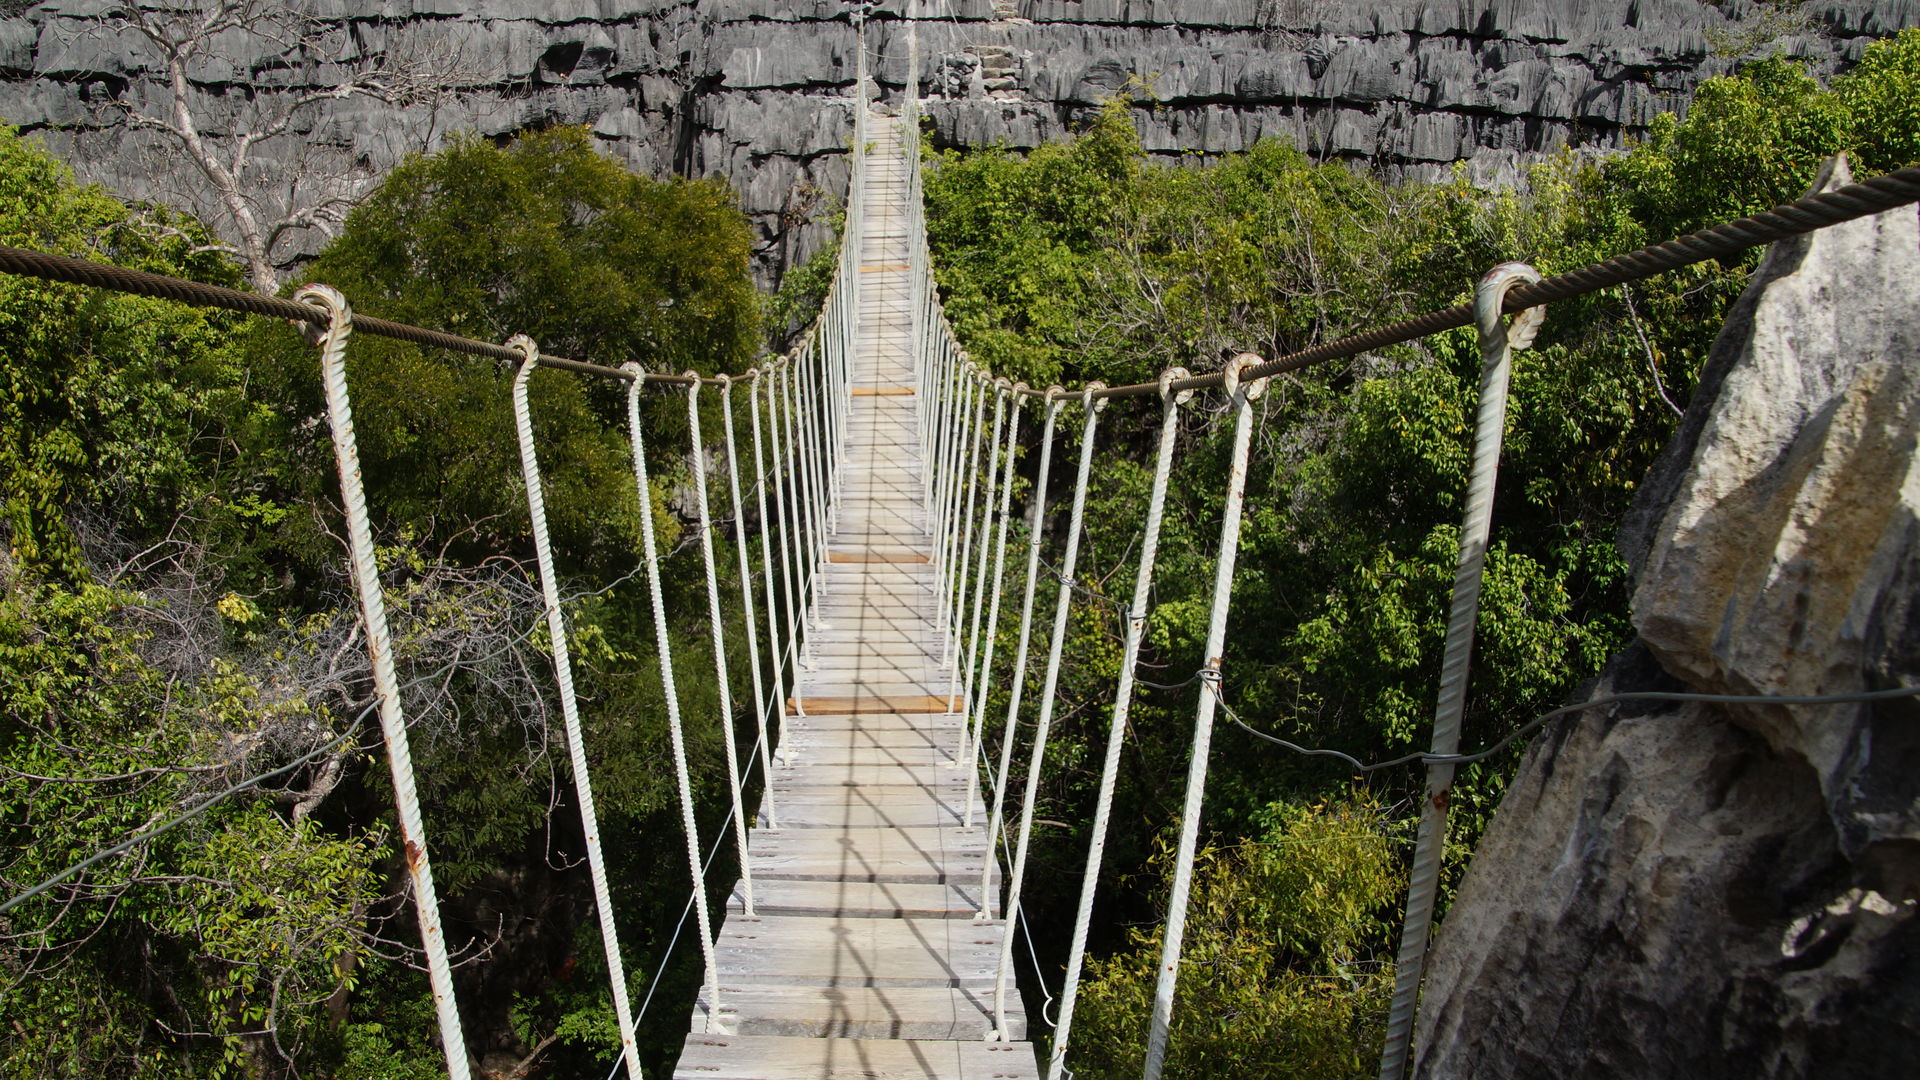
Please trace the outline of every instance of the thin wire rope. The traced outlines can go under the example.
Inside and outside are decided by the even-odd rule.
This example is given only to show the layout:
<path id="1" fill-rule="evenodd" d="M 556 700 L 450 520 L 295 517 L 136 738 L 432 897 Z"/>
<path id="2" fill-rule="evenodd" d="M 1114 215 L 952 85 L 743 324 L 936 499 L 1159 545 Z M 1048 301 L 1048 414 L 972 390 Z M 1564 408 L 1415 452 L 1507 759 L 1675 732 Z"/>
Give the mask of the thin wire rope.
<path id="1" fill-rule="evenodd" d="M 741 885 L 746 916 L 755 916 L 749 844 L 730 678 L 725 642 L 725 630 L 707 487 L 706 457 L 699 412 L 699 385 L 688 387 L 687 402 L 691 466 L 706 587 L 713 660 L 719 700 L 718 720 L 723 740 L 741 876 Z"/>
<path id="2" fill-rule="evenodd" d="M 529 398 L 529 380 L 537 365 L 538 347 L 531 337 L 516 334 L 506 345 L 519 350 L 524 358 L 512 382 L 512 401 L 520 461 L 532 531 L 554 669 L 573 780 L 584 837 L 589 872 L 619 1029 L 624 1032 L 630 1028 L 631 1006 L 607 876 L 574 682 L 566 626 L 553 559 Z M 621 1050 L 632 1074 L 639 1075 L 638 1047 L 626 1036 Z"/>
<path id="3" fill-rule="evenodd" d="M 653 521 L 651 492 L 645 460 L 643 433 L 639 403 L 639 380 L 629 383 L 627 398 L 630 443 L 640 509 L 643 558 L 646 568 L 668 723 L 671 753 L 680 803 L 693 890 L 701 897 L 697 909 L 707 976 L 707 1033 L 725 1033 L 719 1022 L 720 1001 L 717 965 L 709 904 L 705 895 L 705 880 L 699 857 L 697 825 L 689 775 L 682 720 L 672 664 L 671 650 Z"/>
<path id="4" fill-rule="evenodd" d="M 1700 262 L 1739 254 L 1747 249 L 1920 201 L 1920 166 L 1909 166 L 1725 223 L 1572 270 L 1510 293 L 1502 309 L 1509 313 L 1635 281 Z M 317 325 L 325 322 L 287 300 L 32 250 L 0 245 L 0 271 Z M 1463 304 L 1366 330 L 1268 361 L 1250 372 L 1248 377 L 1268 377 L 1402 343 L 1473 323 L 1472 306 Z M 363 316 L 355 321 L 360 332 L 503 360 L 521 359 L 496 344 Z M 608 377 L 677 384 L 682 377 L 620 369 L 543 356 L 541 365 Z M 1149 396 L 1158 392 L 1157 382 L 1105 388 L 1100 398 Z M 1214 372 L 1179 380 L 1175 390 L 1211 389 L 1222 385 L 1222 373 Z M 855 138 L 855 157 L 860 155 L 861 138 Z"/>
<path id="5" fill-rule="evenodd" d="M 326 328 L 319 338 L 323 386 L 347 526 L 350 570 L 360 608 L 395 798 L 401 844 L 412 885 L 441 1041 L 451 1080 L 465 1080 L 469 1075 L 468 1055 L 454 991 L 418 797 L 403 706 L 400 699 L 382 585 L 379 578 L 355 434 L 345 362 L 345 348 L 355 324 L 349 304 L 338 291 L 326 286 L 310 285 L 295 292 L 295 303 L 321 315 Z"/>
<path id="6" fill-rule="evenodd" d="M 361 726 L 379 705 L 377 697 L 369 701 L 350 723 L 349 728 L 319 748 L 289 763 L 239 781 L 175 817 L 136 832 L 33 886 L 0 905 L 0 914 L 97 863 L 145 842 L 195 818 L 232 796 L 325 755 Z M 524 642 L 544 623 L 544 615 L 524 630 L 509 635 L 506 642 L 491 652 L 484 653 L 469 663 L 479 664 L 506 654 L 507 650 Z M 399 685 L 396 690 L 401 694 L 428 683 L 438 683 L 461 665 L 457 659 Z M 602 595 L 640 573 L 639 568 L 599 589 L 575 595 L 593 596 Z"/>
<path id="7" fill-rule="evenodd" d="M 1007 977 L 1012 964 L 1011 917 L 1019 911 L 1031 841 L 1031 828 L 1057 696 L 1058 683 L 1073 595 L 1072 589 L 1061 588 L 1056 591 L 1056 602 L 1036 725 L 1032 739 L 1017 842 L 1006 906 L 1010 926 L 1003 933 L 999 963 L 996 972 L 994 1000 L 995 1030 L 989 1038 L 1008 1039 L 1005 1011 Z M 1085 416 L 1060 576 L 1070 582 L 1076 572 L 1099 417 L 1106 403 L 1093 400 L 1090 393 L 1081 395 Z"/>
<path id="8" fill-rule="evenodd" d="M 1737 219 L 1609 258 L 1510 291 L 1503 302 L 1502 311 L 1509 314 L 1651 277 L 1674 269 L 1739 254 L 1751 248 L 1904 206 L 1920 199 L 1920 166 L 1907 166 L 1827 192 L 1813 194 L 1753 216 Z M 1465 303 L 1387 324 L 1379 324 L 1338 339 L 1287 354 L 1248 370 L 1242 378 L 1266 378 L 1416 340 L 1442 331 L 1474 325 L 1474 305 Z M 1141 383 L 1105 388 L 1097 394 L 1104 399 L 1157 395 L 1158 383 Z M 1219 371 L 1186 377 L 1172 384 L 1175 391 L 1213 389 L 1224 385 Z"/>
<path id="9" fill-rule="evenodd" d="M 769 743 L 764 679 L 762 674 L 752 576 L 739 479 L 741 463 L 737 452 L 730 379 L 723 379 L 721 386 L 721 403 L 727 460 L 728 482 L 733 518 L 733 527 L 747 647 L 747 659 L 755 708 L 758 750 L 761 761 L 763 781 L 759 809 L 770 818 L 774 804 L 772 764 Z"/>
<path id="10" fill-rule="evenodd" d="M 1004 781 L 995 785 L 993 807 L 989 822 L 989 849 L 982 869 L 981 910 L 975 918 L 990 920 L 995 906 L 992 884 L 995 868 L 992 839 L 999 834 L 1004 814 L 1005 780 L 1008 776 L 1018 732 L 1018 719 L 1030 642 L 1031 620 L 1043 530 L 1038 526 L 1044 519 L 1055 425 L 1064 402 L 1056 399 L 1047 403 L 1038 473 L 1033 496 L 1034 522 L 1029 541 L 1028 568 L 1024 586 L 1015 658 L 1008 677 L 1009 702 L 1004 726 L 998 775 Z"/>
<path id="11" fill-rule="evenodd" d="M 1141 548 L 1130 609 L 1124 615 L 1125 634 L 1081 888 L 1063 980 L 1061 1004 L 1047 1065 L 1047 1080 L 1061 1080 L 1070 1043 L 1071 1030 L 1116 788 L 1120 757 L 1129 716 L 1134 678 L 1144 631 L 1179 424 L 1178 407 L 1186 396 L 1164 389 L 1162 417 Z M 1163 388 L 1176 376 L 1171 373 L 1163 379 Z M 1070 581 L 1072 575 L 1063 571 L 1062 578 Z"/>
<path id="12" fill-rule="evenodd" d="M 1011 519 L 1011 497 L 1019 443 L 1021 408 L 1018 396 L 1010 392 L 1008 396 L 1008 419 L 1004 474 L 1000 489 L 999 524 L 995 555 L 989 615 L 985 623 L 983 652 L 978 671 L 978 689 L 972 696 L 972 739 L 966 767 L 968 784 L 963 815 L 963 827 L 973 828 L 973 808 L 980 778 L 987 709 L 1002 601 L 1005 590 L 1005 558 Z M 983 911 L 989 901 L 983 892 Z"/>
<path id="13" fill-rule="evenodd" d="M 1178 978 L 1178 968 L 1183 945 L 1186 914 L 1208 770 L 1215 697 L 1202 694 L 1196 712 L 1185 795 L 1165 931 L 1157 975 L 1143 1073 L 1144 1080 L 1159 1080 L 1163 1071 Z M 1258 358 L 1244 353 L 1230 362 L 1225 372 L 1234 418 L 1230 466 L 1211 599 L 1204 667 L 1215 672 L 1221 667 L 1246 487 L 1252 423 L 1252 401 L 1264 390 L 1264 379 L 1239 380 L 1241 373 L 1257 365 Z"/>
<path id="14" fill-rule="evenodd" d="M 1538 282 L 1541 276 L 1530 266 L 1507 262 L 1491 269 L 1477 284 L 1474 303 L 1482 362 L 1479 399 L 1466 502 L 1433 727 L 1432 753 L 1443 757 L 1456 752 L 1471 673 L 1471 660 L 1507 407 L 1512 348 L 1528 346 L 1545 312 L 1538 307 L 1516 316 L 1511 329 L 1504 323 L 1500 309 L 1505 296 L 1517 286 Z M 1429 763 L 1395 973 L 1395 982 L 1379 1072 L 1381 1080 L 1400 1080 L 1406 1070 L 1447 830 L 1449 796 L 1456 766 L 1443 760 Z"/>
<path id="15" fill-rule="evenodd" d="M 1249 726 L 1228 704 L 1216 680 L 1206 680 L 1209 691 L 1220 698 L 1219 706 L 1238 727 L 1258 738 L 1304 756 L 1324 756 L 1336 758 L 1362 774 L 1416 763 L 1462 765 L 1485 761 L 1559 717 L 1621 702 L 1650 701 L 1731 704 L 1810 705 L 1867 703 L 1920 696 L 1920 686 L 1832 695 L 1794 696 L 1743 695 L 1653 691 L 1635 691 L 1606 695 L 1580 703 L 1563 706 L 1540 715 L 1479 751 L 1441 755 L 1423 751 L 1369 764 L 1345 752 L 1327 748 L 1309 748 Z"/>

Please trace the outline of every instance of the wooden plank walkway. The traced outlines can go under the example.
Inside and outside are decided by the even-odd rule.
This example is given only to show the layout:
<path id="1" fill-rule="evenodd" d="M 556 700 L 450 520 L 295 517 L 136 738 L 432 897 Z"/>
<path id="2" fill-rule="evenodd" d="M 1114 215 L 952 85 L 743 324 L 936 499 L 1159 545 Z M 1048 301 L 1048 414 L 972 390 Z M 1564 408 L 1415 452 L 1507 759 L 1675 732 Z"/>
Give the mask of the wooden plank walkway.
<path id="1" fill-rule="evenodd" d="M 985 1042 L 1003 921 L 978 919 L 982 873 L 991 854 L 978 795 L 971 828 L 962 826 L 967 777 L 956 761 L 963 719 L 948 712 L 952 688 L 943 670 L 911 361 L 905 165 L 895 119 L 875 116 L 872 131 L 892 131 L 868 158 L 861 320 L 843 481 L 821 594 L 821 626 L 813 639 L 816 669 L 802 672 L 794 693 L 806 715 L 790 714 L 772 791 L 779 828 L 757 827 L 749 842 L 756 915 L 745 916 L 738 887 L 717 942 L 721 1010 L 713 1017 L 703 993 L 675 1077 L 685 1080 L 1020 1080 L 1039 1076 L 1029 1042 Z M 1027 1027 L 1017 991 L 1010 987 L 1008 1027 L 1018 1037 Z"/>

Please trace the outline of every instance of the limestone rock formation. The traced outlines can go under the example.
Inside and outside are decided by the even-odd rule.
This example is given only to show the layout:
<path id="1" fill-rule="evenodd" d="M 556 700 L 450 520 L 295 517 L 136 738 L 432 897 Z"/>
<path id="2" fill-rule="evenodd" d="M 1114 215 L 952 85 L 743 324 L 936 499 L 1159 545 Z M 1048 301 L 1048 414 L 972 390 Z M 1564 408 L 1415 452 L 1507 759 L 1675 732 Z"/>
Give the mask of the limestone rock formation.
<path id="1" fill-rule="evenodd" d="M 760 231 L 762 272 L 770 279 L 819 243 L 819 218 L 844 194 L 854 61 L 852 10 L 865 10 L 884 92 L 900 94 L 915 46 L 937 143 L 1026 147 L 1064 137 L 1096 102 L 1130 85 L 1151 97 L 1135 113 L 1149 150 L 1172 156 L 1234 152 L 1265 136 L 1286 136 L 1318 155 L 1366 161 L 1399 172 L 1436 173 L 1465 158 L 1482 179 L 1500 179 L 1529 157 L 1567 146 L 1615 148 L 1661 111 L 1683 109 L 1695 85 L 1752 52 L 1784 50 L 1830 72 L 1857 56 L 1868 40 L 1920 22 L 1920 0 L 1831 0 L 1795 7 L 1803 22 L 1762 18 L 1776 7 L 1745 0 L 1385 0 L 1362 6 L 1319 0 L 647 0 L 302 0 L 338 23 L 326 63 L 309 66 L 262 41 L 228 34 L 193 71 L 195 84 L 214 98 L 296 93 L 322 84 L 342 61 L 446 57 L 448 95 L 431 108 L 395 106 L 364 98 L 329 103 L 287 139 L 259 146 L 260 199 L 270 205 L 314 196 L 284 179 L 291 173 L 355 197 L 403 156 L 465 128 L 490 137 L 553 124 L 588 124 L 610 150 L 647 173 L 728 176 Z M 152 137 L 124 130 L 116 104 L 151 100 L 164 86 L 150 51 L 112 25 L 109 0 L 48 0 L 0 18 L 0 117 L 40 136 L 92 178 L 129 195 L 192 203 L 193 184 L 165 184 Z"/>
<path id="2" fill-rule="evenodd" d="M 1423 1078 L 1582 1077 L 1873 1078 L 1910 1074 L 1920 1054 L 1920 702 L 1906 698 L 1840 706 L 1620 702 L 1564 719 L 1532 745 L 1440 931 L 1424 999 L 1416 1074 Z M 1681 431 L 1648 478 L 1620 543 L 1637 576 L 1632 615 L 1640 640 L 1611 664 L 1585 699 L 1640 689 L 1775 695 L 1840 694 L 1920 684 L 1920 305 L 1920 220 L 1911 206 L 1773 247 L 1721 334 Z M 1845 182 L 1843 164 L 1822 181 Z"/>

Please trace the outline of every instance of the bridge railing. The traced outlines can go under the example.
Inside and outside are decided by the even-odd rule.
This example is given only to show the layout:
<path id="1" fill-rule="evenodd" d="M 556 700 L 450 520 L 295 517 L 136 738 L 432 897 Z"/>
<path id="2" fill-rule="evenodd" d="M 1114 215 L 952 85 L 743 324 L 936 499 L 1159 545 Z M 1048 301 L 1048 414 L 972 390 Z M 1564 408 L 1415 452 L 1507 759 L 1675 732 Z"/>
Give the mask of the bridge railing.
<path id="1" fill-rule="evenodd" d="M 418 799 L 354 433 L 345 359 L 351 333 L 373 334 L 515 363 L 514 410 L 547 624 L 617 1017 L 629 1076 L 640 1076 L 628 992 L 606 880 L 553 562 L 546 538 L 543 490 L 525 384 L 536 366 L 624 382 L 647 572 L 691 879 L 690 910 L 696 912 L 706 953 L 708 1030 L 725 1028 L 702 861 L 659 576 L 639 394 L 648 385 L 686 394 L 715 670 L 722 688 L 733 840 L 740 848 L 743 902 L 752 911 L 744 794 L 754 760 L 766 776 L 793 677 L 809 665 L 842 465 L 852 365 L 859 339 L 868 150 L 878 139 L 901 138 L 909 192 L 909 259 L 926 483 L 947 665 L 964 722 L 957 756 L 973 785 L 984 777 L 991 789 L 990 833 L 1005 845 L 1011 867 L 1004 901 L 993 894 L 991 860 L 983 873 L 982 918 L 1005 918 L 991 1038 L 1007 1038 L 1004 1011 L 1039 776 L 1044 766 L 1101 409 L 1114 398 L 1159 398 L 1162 424 L 1078 911 L 1048 1067 L 1049 1080 L 1063 1075 L 1087 936 L 1178 432 L 1177 411 L 1196 391 L 1222 390 L 1234 420 L 1231 459 L 1209 620 L 1165 939 L 1149 1026 L 1146 1077 L 1158 1078 L 1166 1052 L 1213 725 L 1225 676 L 1221 668 L 1250 443 L 1251 405 L 1272 376 L 1470 324 L 1480 331 L 1484 387 L 1432 749 L 1407 760 L 1426 764 L 1428 775 L 1381 1077 L 1399 1080 L 1405 1069 L 1454 766 L 1485 754 L 1458 754 L 1458 714 L 1465 694 L 1509 353 L 1531 335 L 1525 318 L 1502 322 L 1510 314 L 1920 200 L 1920 168 L 1908 168 L 1544 280 L 1524 267 L 1499 266 L 1478 284 L 1475 302 L 1375 328 L 1268 361 L 1244 355 L 1211 374 L 1169 369 L 1153 384 L 1036 389 L 995 377 L 971 361 L 942 313 L 926 238 L 918 144 L 917 49 L 893 131 L 869 130 L 870 83 L 863 44 L 854 92 L 850 190 L 837 271 L 820 318 L 795 350 L 734 378 L 652 373 L 544 355 L 524 336 L 499 345 L 354 314 L 336 291 L 312 285 L 290 301 L 1 246 L 0 270 L 294 321 L 320 349 L 352 570 L 407 863 L 450 1077 L 469 1075 Z M 1037 408 L 1040 439 L 1029 520 L 1046 520 L 1055 436 L 1064 413 L 1077 407 L 1081 436 L 1063 550 L 1049 575 L 1059 581 L 1015 826 L 1006 800 L 1024 709 L 1044 533 L 1029 529 L 1014 654 L 1004 667 L 995 660 L 1024 410 Z M 733 739 L 729 659 L 717 615 L 727 602 L 713 542 L 700 404 L 706 389 L 718 388 L 755 719 L 756 743 L 743 754 Z M 748 560 L 732 387 L 746 382 L 756 505 L 761 526 L 759 593 Z M 144 830 L 0 904 L 1 913 L 211 807 L 211 801 Z M 985 759 L 986 708 L 997 687 L 1007 702 L 997 762 Z M 778 825 L 770 791 L 761 808 L 764 828 Z"/>
<path id="2" fill-rule="evenodd" d="M 1422 763 L 1427 772 L 1379 1077 L 1400 1080 L 1405 1073 L 1446 834 L 1447 802 L 1456 766 L 1492 753 L 1460 754 L 1459 743 L 1504 417 L 1511 351 L 1529 345 L 1547 304 L 1920 200 L 1920 168 L 1908 168 L 1546 279 L 1522 263 L 1496 266 L 1477 283 L 1473 302 L 1366 330 L 1270 360 L 1242 354 L 1217 371 L 1197 375 L 1172 367 L 1151 384 L 1035 389 L 992 375 L 971 360 L 943 314 L 926 236 L 920 155 L 919 54 L 910 44 L 907 81 L 898 112 L 908 188 L 908 238 L 930 520 L 940 581 L 939 611 L 964 726 L 958 759 L 974 784 L 983 776 L 991 789 L 989 833 L 1009 861 L 990 1039 L 1008 1039 L 1005 1008 L 1039 780 L 1044 769 L 1083 529 L 1083 513 L 1101 409 L 1115 398 L 1158 397 L 1161 423 L 1131 603 L 1126 610 L 1121 664 L 1113 694 L 1083 878 L 1047 1063 L 1047 1080 L 1063 1077 L 1152 581 L 1167 490 L 1177 448 L 1179 408 L 1198 391 L 1221 391 L 1232 419 L 1228 475 L 1202 665 L 1192 678 L 1200 683 L 1163 940 L 1147 1032 L 1144 1080 L 1159 1080 L 1166 1058 L 1216 713 L 1224 707 L 1222 666 L 1249 458 L 1253 403 L 1273 376 L 1469 325 L 1477 327 L 1483 372 L 1469 483 L 1430 751 L 1376 767 Z M 1058 427 L 1069 409 L 1081 427 L 1066 528 L 1051 576 L 1059 583 L 1035 704 L 1022 702 L 1033 657 L 1032 621 Z M 1028 522 L 1026 570 L 1010 664 L 995 666 L 1014 480 L 1024 410 L 1032 407 L 1040 430 Z M 982 759 L 987 704 L 996 691 L 1007 701 L 997 762 Z M 1017 825 L 1005 803 L 1017 744 L 1028 731 Z M 982 882 L 982 919 L 995 914 L 992 859 Z"/>
<path id="3" fill-rule="evenodd" d="M 574 685 L 567 621 L 548 535 L 542 471 L 527 390 L 532 371 L 541 367 L 624 383 L 642 546 L 690 877 L 689 910 L 696 915 L 706 962 L 705 999 L 709 1030 L 723 1030 L 706 874 L 719 845 L 702 857 L 654 529 L 640 392 L 650 386 L 686 395 L 688 442 L 719 704 L 716 717 L 726 751 L 731 826 L 743 877 L 739 886 L 748 915 L 753 909 L 745 798 L 755 760 L 762 771 L 761 821 L 778 826 L 769 777 L 793 678 L 809 665 L 841 463 L 850 360 L 858 323 L 858 253 L 863 196 L 855 189 L 836 278 L 819 317 L 796 349 L 735 377 L 644 372 L 632 361 L 616 367 L 547 355 L 524 334 L 497 344 L 355 314 L 340 293 L 324 285 L 306 285 L 290 300 L 0 245 L 0 271 L 291 321 L 320 349 L 322 379 L 346 525 L 349 567 L 368 653 L 373 702 L 330 747 L 349 739 L 370 712 L 378 715 L 395 794 L 397 820 L 446 1064 L 451 1080 L 467 1080 L 470 1068 L 432 869 L 430 834 L 419 806 L 402 684 L 398 680 L 354 426 L 347 361 L 350 337 L 359 332 L 516 364 L 511 397 L 551 657 L 622 1049 L 613 1071 L 641 1077 L 631 1006 Z M 228 798 L 300 765 L 298 761 L 253 777 L 105 848 L 0 904 L 0 914 L 60 887 L 88 869 L 184 824 Z M 742 609 L 756 743 L 743 753 L 735 740 L 731 669 L 722 610 L 736 602 Z M 729 595 L 718 560 L 709 495 L 712 445 L 722 446 L 734 546 L 737 595 Z M 750 468 L 759 532 L 757 576 L 752 565 L 741 476 Z M 701 429 L 703 394 L 716 389 L 723 432 L 711 445 Z M 855 99 L 854 174 L 860 176 L 866 109 L 865 82 Z M 751 455 L 741 454 L 733 389 L 744 382 Z"/>

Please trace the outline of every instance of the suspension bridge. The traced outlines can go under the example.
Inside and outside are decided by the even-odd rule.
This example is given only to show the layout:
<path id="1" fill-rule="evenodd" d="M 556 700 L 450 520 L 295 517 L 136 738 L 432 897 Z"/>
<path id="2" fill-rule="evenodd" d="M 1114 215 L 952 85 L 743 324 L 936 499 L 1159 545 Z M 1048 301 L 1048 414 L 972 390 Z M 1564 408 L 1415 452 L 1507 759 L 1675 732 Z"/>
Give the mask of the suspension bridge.
<path id="1" fill-rule="evenodd" d="M 499 345 L 357 315 L 336 291 L 311 285 L 287 301 L 15 248 L 0 248 L 0 270 L 296 321 L 319 346 L 354 580 L 447 1068 L 453 1080 L 471 1073 L 433 886 L 428 825 L 418 803 L 356 448 L 345 358 L 351 333 L 382 335 L 518 364 L 512 394 L 550 644 L 622 1049 L 613 1070 L 643 1076 L 572 681 L 566 624 L 550 549 L 526 378 L 539 366 L 625 383 L 637 490 L 649 491 L 641 390 L 685 393 L 695 476 L 718 454 L 727 482 L 738 596 L 725 597 L 706 484 L 694 484 L 706 586 L 709 619 L 732 810 L 722 836 L 699 835 L 650 513 L 639 514 L 703 973 L 675 1078 L 1010 1078 L 1066 1075 L 1073 1019 L 1182 409 L 1196 393 L 1223 394 L 1233 430 L 1226 497 L 1164 943 L 1147 1031 L 1146 1080 L 1161 1076 L 1171 1035 L 1187 900 L 1201 824 L 1256 398 L 1272 376 L 1461 326 L 1479 327 L 1485 376 L 1432 751 L 1413 757 L 1429 771 L 1380 1077 L 1402 1080 L 1408 1059 L 1452 778 L 1458 742 L 1512 348 L 1525 347 L 1544 304 L 1920 200 L 1920 169 L 1905 169 L 1548 279 L 1513 263 L 1480 281 L 1473 303 L 1374 328 L 1270 361 L 1244 355 L 1211 374 L 1170 369 L 1154 384 L 1033 389 L 977 368 L 947 326 L 937 299 L 922 220 L 916 99 L 875 106 L 863 42 L 858 53 L 847 221 L 833 287 L 802 346 L 737 377 L 654 373 L 547 355 L 524 336 Z M 1050 1053 L 1037 1061 L 1014 974 L 1037 781 L 1044 767 L 1073 589 L 1062 587 L 1036 628 L 1036 583 L 1073 582 L 1102 409 L 1120 399 L 1157 403 L 1162 421 L 1073 935 L 1048 1026 Z M 1019 551 L 1012 494 L 1022 451 L 1038 451 L 1028 519 L 1044 517 L 1062 422 L 1080 426 L 1067 526 L 1053 565 L 1042 574 L 1042 531 L 1027 529 Z M 719 843 L 736 846 L 741 875 L 720 912 L 704 902 L 706 869 Z M 735 743 L 731 672 L 749 669 L 755 741 Z M 721 610 L 735 601 L 745 609 L 744 640 L 728 638 Z M 701 402 L 717 394 L 723 430 L 703 434 Z M 995 656 L 999 628 L 1014 619 L 1012 656 Z M 1027 567 L 1017 596 L 1005 586 L 1018 561 Z M 1005 699 L 1004 716 L 988 718 L 988 701 Z M 748 813 L 757 771 L 761 801 Z"/>

